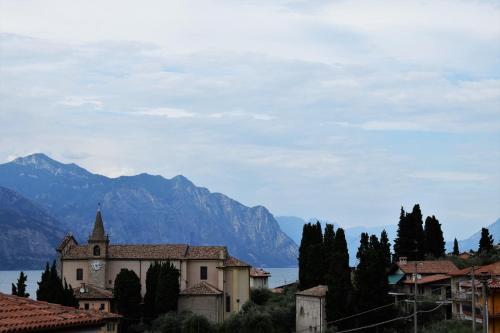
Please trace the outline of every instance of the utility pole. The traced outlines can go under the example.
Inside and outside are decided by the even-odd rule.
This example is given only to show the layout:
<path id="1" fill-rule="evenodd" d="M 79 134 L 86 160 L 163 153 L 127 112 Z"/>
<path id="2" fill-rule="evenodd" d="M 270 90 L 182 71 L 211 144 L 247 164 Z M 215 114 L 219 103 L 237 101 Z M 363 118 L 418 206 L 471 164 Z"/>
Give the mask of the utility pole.
<path id="1" fill-rule="evenodd" d="M 417 262 L 415 259 L 414 266 L 414 333 L 418 333 L 417 314 L 417 290 L 418 286 L 417 281 Z"/>
<path id="2" fill-rule="evenodd" d="M 472 329 L 473 333 L 476 333 L 476 310 L 475 289 L 475 275 L 474 266 L 472 266 L 471 271 L 471 279 L 472 285 L 471 283 L 472 297 Z"/>
<path id="3" fill-rule="evenodd" d="M 482 288 L 483 314 L 483 333 L 487 333 L 488 327 L 488 317 L 487 296 L 487 291 L 488 277 L 486 272 L 481 272 L 481 276 L 480 279 L 482 284 Z"/>

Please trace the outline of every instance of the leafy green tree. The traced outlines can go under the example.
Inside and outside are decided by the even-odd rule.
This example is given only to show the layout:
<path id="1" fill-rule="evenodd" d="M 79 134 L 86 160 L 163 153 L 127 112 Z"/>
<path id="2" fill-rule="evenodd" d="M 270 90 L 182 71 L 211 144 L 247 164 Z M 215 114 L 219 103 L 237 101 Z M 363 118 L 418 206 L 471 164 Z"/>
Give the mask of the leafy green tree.
<path id="1" fill-rule="evenodd" d="M 140 280 L 136 273 L 132 270 L 130 270 L 123 268 L 118 274 L 115 279 L 114 286 L 114 296 L 118 313 L 122 314 L 128 320 L 124 323 L 128 325 L 132 324 L 140 319 L 141 287 Z"/>
<path id="2" fill-rule="evenodd" d="M 252 288 L 251 290 L 250 297 L 252 302 L 257 305 L 263 305 L 268 301 L 271 296 L 271 292 L 269 289 L 265 288 Z"/>
<path id="3" fill-rule="evenodd" d="M 215 332 L 213 325 L 209 322 L 207 318 L 201 315 L 196 314 L 188 315 L 183 324 L 183 333 L 210 333 Z"/>
<path id="4" fill-rule="evenodd" d="M 25 272 L 21 271 L 16 285 L 12 283 L 12 295 L 15 295 L 21 297 L 29 297 L 29 293 L 26 293 L 26 288 L 27 276 L 23 273 Z"/>
<path id="5" fill-rule="evenodd" d="M 155 302 L 157 289 L 159 277 L 159 275 L 161 268 L 161 263 L 155 262 L 150 265 L 146 274 L 146 292 L 144 298 L 144 316 L 147 322 L 159 316 L 157 312 L 156 313 Z"/>
<path id="6" fill-rule="evenodd" d="M 152 322 L 151 331 L 154 333 L 182 333 L 183 322 L 185 319 L 185 315 L 181 313 L 180 315 L 175 312 L 169 312 L 161 315 L 156 319 Z"/>
<path id="7" fill-rule="evenodd" d="M 454 256 L 458 256 L 460 252 L 459 251 L 459 247 L 457 239 L 455 237 L 454 241 L 453 250 L 453 254 Z"/>
<path id="8" fill-rule="evenodd" d="M 334 249 L 334 254 L 330 263 L 328 284 L 328 290 L 326 296 L 326 304 L 327 320 L 330 321 L 345 317 L 353 313 L 352 304 L 352 290 L 351 277 L 349 263 L 349 257 L 344 230 L 340 227 L 335 234 Z M 350 325 L 349 321 L 344 321 L 338 324 L 338 328 L 342 329 Z"/>
<path id="9" fill-rule="evenodd" d="M 155 311 L 159 314 L 177 310 L 177 306 L 178 296 L 180 291 L 179 278 L 180 274 L 178 269 L 174 265 L 169 262 L 162 264 L 159 272 L 157 285 L 155 299 Z"/>
<path id="10" fill-rule="evenodd" d="M 426 255 L 435 258 L 439 258 L 445 256 L 445 243 L 442 230 L 441 225 L 434 215 L 431 217 L 427 217 L 425 223 L 424 233 L 425 237 L 425 244 L 424 246 Z"/>
<path id="11" fill-rule="evenodd" d="M 490 231 L 486 228 L 482 228 L 481 233 L 481 237 L 480 239 L 478 252 L 481 254 L 484 254 L 492 251 L 493 249 L 494 242 L 493 237 L 489 232 Z"/>

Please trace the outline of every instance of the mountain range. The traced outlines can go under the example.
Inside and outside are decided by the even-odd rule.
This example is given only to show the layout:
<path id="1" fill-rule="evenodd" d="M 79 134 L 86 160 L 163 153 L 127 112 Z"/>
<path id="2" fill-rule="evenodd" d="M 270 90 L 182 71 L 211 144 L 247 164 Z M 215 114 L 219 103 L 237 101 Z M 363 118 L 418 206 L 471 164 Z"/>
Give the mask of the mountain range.
<path id="1" fill-rule="evenodd" d="M 34 154 L 0 165 L 0 184 L 9 197 L 15 197 L 31 208 L 17 206 L 12 210 L 19 213 L 16 220 L 6 215 L 0 219 L 0 228 L 11 229 L 15 221 L 25 221 L 15 229 L 15 236 L 8 234 L 9 243 L 2 239 L 0 263 L 4 263 L 4 258 L 16 258 L 17 252 L 7 245 L 24 235 L 23 249 L 33 249 L 43 261 L 50 255 L 47 246 L 54 248 L 65 232 L 72 232 L 80 243 L 85 243 L 90 232 L 98 203 L 101 204 L 105 227 L 112 243 L 187 243 L 195 245 L 226 245 L 231 254 L 255 266 L 272 267 L 296 266 L 298 253 L 297 245 L 282 231 L 272 214 L 263 206 L 248 207 L 220 193 L 212 193 L 207 188 L 198 187 L 182 175 L 169 179 L 155 175 L 143 174 L 110 178 L 89 172 L 75 164 L 64 164 L 56 161 L 43 154 Z M 39 241 L 32 237 L 35 231 L 45 235 L 44 252 L 38 251 Z M 31 220 L 27 218 L 32 212 L 36 218 Z M 0 264 L 2 269 L 15 266 Z M 14 268 L 38 268 L 18 266 Z M 41 232 L 50 228 L 48 233 Z M 43 226 L 39 223 L 43 219 Z"/>

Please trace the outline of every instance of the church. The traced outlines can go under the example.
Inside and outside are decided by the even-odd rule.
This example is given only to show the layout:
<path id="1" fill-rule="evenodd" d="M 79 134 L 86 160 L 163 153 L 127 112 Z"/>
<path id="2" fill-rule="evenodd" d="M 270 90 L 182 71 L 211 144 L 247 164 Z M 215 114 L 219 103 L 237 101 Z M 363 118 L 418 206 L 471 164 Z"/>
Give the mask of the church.
<path id="1" fill-rule="evenodd" d="M 68 233 L 58 247 L 58 266 L 61 277 L 74 287 L 75 295 L 79 301 L 80 308 L 112 312 L 113 298 L 112 290 L 115 278 L 122 268 L 133 270 L 140 279 L 143 297 L 146 290 L 146 272 L 152 263 L 169 261 L 180 271 L 180 291 L 178 305 L 179 311 L 188 310 L 205 316 L 213 322 L 221 322 L 234 312 L 238 312 L 250 296 L 250 266 L 237 258 L 230 256 L 225 246 L 194 246 L 183 244 L 130 245 L 112 244 L 105 230 L 101 213 L 98 209 L 92 232 L 86 244 L 80 245 L 72 235 Z"/>

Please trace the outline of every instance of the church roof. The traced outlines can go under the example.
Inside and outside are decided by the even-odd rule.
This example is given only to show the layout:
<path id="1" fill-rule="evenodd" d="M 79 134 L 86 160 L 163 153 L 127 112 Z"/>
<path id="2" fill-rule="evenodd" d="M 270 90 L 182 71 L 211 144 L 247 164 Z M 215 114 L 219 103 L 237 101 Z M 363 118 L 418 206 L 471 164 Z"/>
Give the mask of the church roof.
<path id="1" fill-rule="evenodd" d="M 186 244 L 161 244 L 129 245 L 114 244 L 108 246 L 108 259 L 133 259 L 156 260 L 180 259 L 217 260 L 223 260 L 228 257 L 227 248 L 223 246 L 190 246 Z M 87 245 L 79 245 L 75 246 L 71 246 L 69 250 L 61 256 L 64 259 L 87 259 L 89 256 Z M 237 265 L 247 265 L 232 256 L 227 266 Z"/>
<path id="2" fill-rule="evenodd" d="M 222 294 L 222 291 L 204 281 L 201 281 L 195 285 L 180 292 L 179 294 L 182 295 L 217 295 Z"/>
<path id="3" fill-rule="evenodd" d="M 100 210 L 98 210 L 96 216 L 94 225 L 92 233 L 89 239 L 89 240 L 100 241 L 106 240 L 107 238 L 105 234 L 104 227 Z"/>

